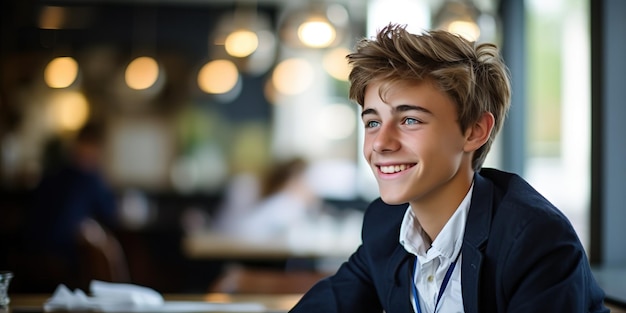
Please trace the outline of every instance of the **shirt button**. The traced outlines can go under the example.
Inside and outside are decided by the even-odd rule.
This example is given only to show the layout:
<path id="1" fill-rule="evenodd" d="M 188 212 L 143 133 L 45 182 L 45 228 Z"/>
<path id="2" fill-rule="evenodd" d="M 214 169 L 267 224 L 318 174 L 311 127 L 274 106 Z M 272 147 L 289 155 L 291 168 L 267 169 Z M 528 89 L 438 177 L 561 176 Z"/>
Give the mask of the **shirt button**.
<path id="1" fill-rule="evenodd" d="M 427 278 L 428 282 L 433 282 L 434 278 L 433 275 L 429 275 Z"/>

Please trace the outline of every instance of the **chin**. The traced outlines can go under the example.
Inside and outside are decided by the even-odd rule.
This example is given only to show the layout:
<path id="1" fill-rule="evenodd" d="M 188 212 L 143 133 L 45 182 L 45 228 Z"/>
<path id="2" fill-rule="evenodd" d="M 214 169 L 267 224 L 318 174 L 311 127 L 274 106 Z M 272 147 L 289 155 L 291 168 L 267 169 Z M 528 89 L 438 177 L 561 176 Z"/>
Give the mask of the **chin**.
<path id="1" fill-rule="evenodd" d="M 407 200 L 402 197 L 400 197 L 392 195 L 385 195 L 381 193 L 381 198 L 384 203 L 391 205 L 400 205 L 408 202 Z"/>

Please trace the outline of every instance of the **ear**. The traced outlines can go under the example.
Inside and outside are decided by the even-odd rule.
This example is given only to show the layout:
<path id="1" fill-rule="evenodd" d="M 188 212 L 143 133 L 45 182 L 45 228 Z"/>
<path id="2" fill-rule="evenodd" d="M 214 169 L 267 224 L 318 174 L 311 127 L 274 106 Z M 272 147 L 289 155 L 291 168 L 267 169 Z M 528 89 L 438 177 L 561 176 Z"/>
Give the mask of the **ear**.
<path id="1" fill-rule="evenodd" d="M 485 144 L 488 140 L 490 136 L 494 126 L 495 122 L 494 116 L 489 112 L 484 112 L 478 121 L 476 122 L 467 129 L 465 134 L 466 140 L 464 148 L 465 152 L 472 152 L 477 150 Z"/>

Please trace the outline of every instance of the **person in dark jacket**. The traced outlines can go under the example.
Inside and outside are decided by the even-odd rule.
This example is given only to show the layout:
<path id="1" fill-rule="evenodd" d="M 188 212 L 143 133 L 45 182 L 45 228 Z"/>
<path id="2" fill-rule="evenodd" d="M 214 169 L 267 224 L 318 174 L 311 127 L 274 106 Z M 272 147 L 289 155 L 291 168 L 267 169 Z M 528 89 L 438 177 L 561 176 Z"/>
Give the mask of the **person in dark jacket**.
<path id="1" fill-rule="evenodd" d="M 609 312 L 604 305 L 604 294 L 592 275 L 585 251 L 568 219 L 553 205 L 518 175 L 481 167 L 491 145 L 506 116 L 510 103 L 510 83 L 507 69 L 495 45 L 470 42 L 454 34 L 438 30 L 411 35 L 404 26 L 391 24 L 382 29 L 374 38 L 361 40 L 347 58 L 352 68 L 350 76 L 350 97 L 360 105 L 364 129 L 363 153 L 378 183 L 380 198 L 372 202 L 366 210 L 362 231 L 362 244 L 334 275 L 320 281 L 304 295 L 290 312 L 387 312 Z"/>
<path id="2" fill-rule="evenodd" d="M 87 266 L 79 263 L 79 236 L 83 223 L 88 220 L 95 220 L 108 229 L 115 229 L 118 224 L 117 204 L 114 192 L 105 180 L 101 172 L 101 161 L 105 136 L 105 130 L 101 124 L 90 122 L 79 130 L 64 161 L 47 171 L 33 192 L 32 205 L 26 220 L 23 248 L 31 264 L 22 276 L 32 276 L 29 288 L 35 291 L 50 291 L 50 287 L 63 283 L 76 288 L 80 266 Z"/>

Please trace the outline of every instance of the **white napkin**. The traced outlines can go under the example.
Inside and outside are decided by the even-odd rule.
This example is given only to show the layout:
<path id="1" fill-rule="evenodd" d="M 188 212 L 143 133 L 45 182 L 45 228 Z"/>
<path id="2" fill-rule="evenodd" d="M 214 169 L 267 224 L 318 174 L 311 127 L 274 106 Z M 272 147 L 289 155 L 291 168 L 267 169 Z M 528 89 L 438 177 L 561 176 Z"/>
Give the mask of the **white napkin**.
<path id="1" fill-rule="evenodd" d="M 90 284 L 91 297 L 86 295 L 82 290 L 76 289 L 73 292 L 63 284 L 59 285 L 51 297 L 44 304 L 44 311 L 67 310 L 71 311 L 76 310 L 115 311 L 119 308 L 127 309 L 137 307 L 158 307 L 164 304 L 163 298 L 159 293 L 152 289 L 136 285 L 117 283 L 112 283 L 94 280 Z"/>
<path id="2" fill-rule="evenodd" d="M 141 306 L 158 306 L 163 304 L 164 300 L 161 294 L 151 288 L 130 284 L 103 282 L 104 281 L 93 280 L 90 284 L 90 290 L 95 299 L 106 299 L 119 304 Z"/>
<path id="3" fill-rule="evenodd" d="M 267 308 L 259 303 L 218 303 L 199 301 L 164 301 L 162 295 L 150 288 L 131 284 L 113 283 L 93 280 L 90 284 L 90 291 L 93 296 L 87 296 L 80 288 L 72 291 L 63 284 L 59 285 L 51 297 L 45 302 L 43 307 L 45 312 L 56 311 L 86 311 L 109 312 L 136 312 L 143 313 L 166 312 L 186 313 L 197 312 L 265 312 Z"/>

